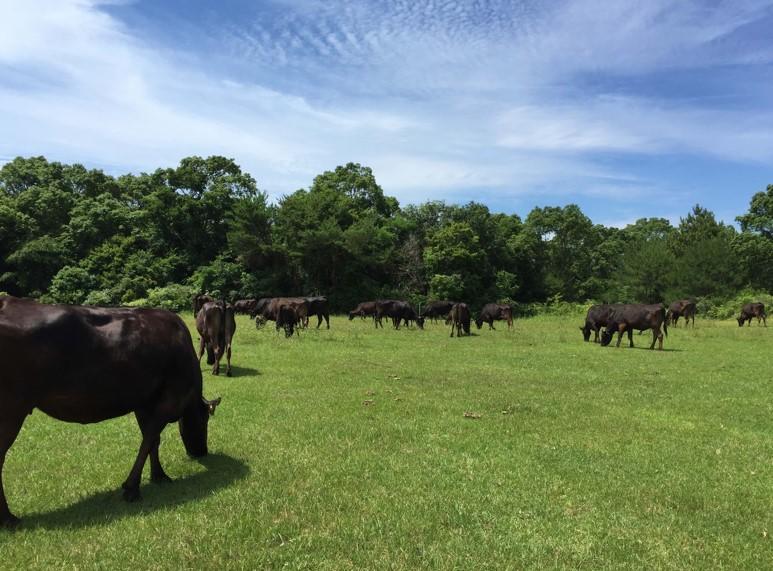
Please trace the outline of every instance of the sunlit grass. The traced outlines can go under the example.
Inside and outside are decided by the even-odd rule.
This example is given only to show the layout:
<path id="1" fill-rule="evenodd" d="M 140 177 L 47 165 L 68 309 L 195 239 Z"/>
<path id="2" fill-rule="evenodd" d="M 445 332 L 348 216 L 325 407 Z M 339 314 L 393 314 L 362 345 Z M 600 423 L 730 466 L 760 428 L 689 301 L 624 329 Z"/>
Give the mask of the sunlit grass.
<path id="1" fill-rule="evenodd" d="M 645 350 L 651 337 L 634 335 L 636 350 L 605 348 L 582 342 L 579 318 L 543 317 L 516 321 L 515 330 L 475 331 L 472 337 L 451 340 L 447 326 L 429 324 L 426 330 L 375 330 L 370 322 L 335 317 L 330 330 L 309 330 L 290 340 L 268 328 L 258 332 L 246 318 L 239 318 L 234 347 L 234 378 L 212 377 L 205 364 L 205 395 L 224 399 L 210 425 L 210 457 L 201 463 L 187 459 L 174 425 L 162 437 L 162 463 L 176 482 L 162 487 L 143 481 L 143 502 L 125 505 L 118 492 L 140 444 L 133 417 L 87 426 L 64 424 L 34 412 L 8 456 L 4 479 L 11 509 L 25 521 L 17 533 L 0 532 L 1 568 L 254 568 L 277 567 L 320 569 L 403 568 L 686 568 L 767 568 L 773 557 L 768 531 L 773 533 L 773 405 L 770 361 L 773 329 L 699 320 L 694 330 L 671 329 L 663 352 Z"/>

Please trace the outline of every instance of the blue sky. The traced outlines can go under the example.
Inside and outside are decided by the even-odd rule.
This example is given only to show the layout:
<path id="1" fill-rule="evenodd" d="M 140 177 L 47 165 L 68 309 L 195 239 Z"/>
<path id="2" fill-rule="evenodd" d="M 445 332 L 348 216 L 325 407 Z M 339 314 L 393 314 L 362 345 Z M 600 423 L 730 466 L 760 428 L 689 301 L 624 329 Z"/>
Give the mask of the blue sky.
<path id="1" fill-rule="evenodd" d="M 309 185 L 316 174 L 353 160 L 372 167 L 382 188 L 405 204 L 440 198 L 452 202 L 482 201 L 494 210 L 526 214 L 534 206 L 576 203 L 596 222 L 621 226 L 643 216 L 662 216 L 676 221 L 698 202 L 728 222 L 747 210 L 750 197 L 773 180 L 773 0 L 696 1 L 420 0 L 341 2 L 333 0 L 189 1 L 0 0 L 0 118 L 0 159 L 41 154 L 53 159 L 81 163 L 113 173 L 146 171 L 176 164 L 183 156 L 221 154 L 235 158 L 273 198 Z"/>

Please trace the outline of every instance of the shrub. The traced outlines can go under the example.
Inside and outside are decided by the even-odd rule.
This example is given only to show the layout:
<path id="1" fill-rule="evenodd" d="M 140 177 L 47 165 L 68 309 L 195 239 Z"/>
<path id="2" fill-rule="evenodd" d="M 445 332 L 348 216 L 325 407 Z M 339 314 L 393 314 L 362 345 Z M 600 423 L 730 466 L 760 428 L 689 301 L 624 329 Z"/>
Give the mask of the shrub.
<path id="1" fill-rule="evenodd" d="M 147 305 L 172 311 L 178 312 L 190 308 L 193 295 L 196 293 L 194 287 L 178 284 L 172 284 L 162 287 L 149 289 L 146 301 Z"/>

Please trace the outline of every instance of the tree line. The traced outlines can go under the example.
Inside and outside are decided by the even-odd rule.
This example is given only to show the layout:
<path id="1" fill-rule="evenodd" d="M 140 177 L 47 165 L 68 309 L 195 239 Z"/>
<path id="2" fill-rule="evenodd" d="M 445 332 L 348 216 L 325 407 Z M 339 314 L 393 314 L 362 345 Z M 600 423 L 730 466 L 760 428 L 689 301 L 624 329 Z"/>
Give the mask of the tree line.
<path id="1" fill-rule="evenodd" d="M 0 290 L 50 301 L 107 305 L 157 303 L 178 308 L 196 291 L 229 297 L 327 294 L 334 310 L 346 310 L 365 299 L 402 298 L 418 303 L 431 299 L 465 299 L 475 307 L 494 300 L 522 304 L 551 301 L 583 302 L 587 301 L 654 302 L 686 297 L 726 301 L 744 289 L 773 292 L 773 185 L 754 195 L 746 213 L 736 219 L 741 231 L 717 220 L 712 212 L 697 205 L 674 226 L 665 218 L 642 218 L 622 229 L 593 223 L 576 205 L 536 207 L 525 217 L 493 212 L 478 202 L 456 205 L 435 201 L 403 206 L 383 192 L 369 167 L 351 163 L 317 175 L 308 189 L 301 189 L 272 203 L 253 178 L 229 158 L 185 157 L 177 167 L 115 177 L 98 170 L 50 161 L 43 157 L 16 158 L 0 168 Z"/>

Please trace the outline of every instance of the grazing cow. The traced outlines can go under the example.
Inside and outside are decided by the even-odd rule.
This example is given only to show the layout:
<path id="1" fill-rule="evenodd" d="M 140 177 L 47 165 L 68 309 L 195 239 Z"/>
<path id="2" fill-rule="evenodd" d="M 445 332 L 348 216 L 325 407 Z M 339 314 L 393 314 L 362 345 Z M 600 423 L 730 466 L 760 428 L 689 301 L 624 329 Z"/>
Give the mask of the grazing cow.
<path id="1" fill-rule="evenodd" d="M 437 318 L 441 318 L 445 319 L 449 314 L 452 307 L 457 303 L 452 301 L 433 301 L 428 303 L 426 307 L 421 312 L 421 316 L 425 318 L 431 318 L 434 322 Z"/>
<path id="2" fill-rule="evenodd" d="M 3 295 L 0 299 L 0 362 L 5 364 L 0 379 L 0 526 L 12 526 L 20 522 L 9 510 L 2 483 L 2 469 L 7 452 L 14 442 L 26 417 L 36 408 L 59 420 L 84 424 L 99 422 L 134 412 L 142 434 L 142 439 L 136 459 L 123 485 L 123 496 L 128 502 L 140 499 L 139 486 L 145 462 L 150 458 L 150 477 L 153 482 L 170 481 L 159 461 L 160 434 L 168 423 L 179 421 L 181 438 L 189 455 L 199 457 L 207 454 L 207 422 L 221 400 L 207 401 L 202 396 L 202 378 L 188 328 L 178 316 L 166 310 L 87 307 L 68 305 L 50 305 Z"/>
<path id="3" fill-rule="evenodd" d="M 666 320 L 671 326 L 676 326 L 680 317 L 684 317 L 685 321 L 685 327 L 688 326 L 691 319 L 694 328 L 694 319 L 696 311 L 696 304 L 694 300 L 689 299 L 674 301 L 670 305 L 666 315 Z"/>
<path id="4" fill-rule="evenodd" d="M 618 304 L 613 307 L 609 317 L 606 330 L 602 333 L 601 346 L 608 346 L 615 332 L 619 333 L 616 346 L 620 346 L 622 335 L 627 330 L 630 348 L 634 346 L 632 334 L 633 330 L 643 331 L 649 329 L 653 331 L 653 338 L 650 349 L 654 349 L 656 339 L 659 343 L 659 350 L 663 349 L 663 334 L 660 329 L 667 335 L 666 311 L 662 304 Z"/>
<path id="5" fill-rule="evenodd" d="M 285 325 L 278 322 L 279 312 L 280 308 L 285 305 L 289 306 L 293 308 L 296 320 L 293 326 L 294 329 L 304 323 L 308 314 L 308 303 L 305 298 L 288 298 L 269 298 L 266 302 L 262 304 L 262 309 L 256 322 L 256 326 L 258 327 L 267 320 L 272 320 L 275 322 L 277 331 Z M 285 320 L 289 314 L 285 313 Z M 263 300 L 259 300 L 260 305 Z"/>
<path id="6" fill-rule="evenodd" d="M 448 315 L 451 322 L 451 330 L 450 337 L 454 337 L 454 328 L 458 337 L 462 336 L 462 329 L 466 335 L 470 336 L 470 327 L 471 317 L 469 307 L 464 303 L 458 303 L 453 305 Z"/>
<path id="7" fill-rule="evenodd" d="M 490 330 L 496 330 L 493 324 L 494 320 L 506 320 L 509 329 L 513 327 L 512 312 L 512 308 L 506 304 L 489 303 L 489 304 L 484 305 L 476 320 L 476 325 L 479 330 L 484 322 L 489 324 Z"/>
<path id="8" fill-rule="evenodd" d="M 289 303 L 280 303 L 276 309 L 276 324 L 277 332 L 280 328 L 284 329 L 286 338 L 292 337 L 294 330 L 297 334 L 298 332 L 297 326 L 299 322 L 299 319 L 296 306 Z"/>
<path id="9" fill-rule="evenodd" d="M 766 328 L 766 314 L 764 304 L 759 302 L 745 304 L 742 309 L 740 317 L 738 319 L 739 326 L 743 326 L 744 322 L 747 320 L 750 327 L 752 318 L 756 317 L 759 325 L 761 320 Z"/>
<path id="10" fill-rule="evenodd" d="M 221 358 L 225 352 L 227 360 L 226 376 L 231 376 L 231 362 L 232 340 L 236 327 L 233 306 L 222 301 L 204 303 L 196 317 L 196 327 L 200 337 L 200 344 L 198 356 L 200 360 L 206 348 L 207 356 L 207 364 L 213 365 L 212 373 L 218 376 Z"/>
<path id="11" fill-rule="evenodd" d="M 193 297 L 193 316 L 197 316 L 201 308 L 205 303 L 215 301 L 215 299 L 207 294 L 198 294 Z"/>
<path id="12" fill-rule="evenodd" d="M 395 329 L 399 329 L 402 321 L 406 326 L 415 321 L 419 328 L 423 330 L 424 318 L 418 315 L 412 307 L 407 302 L 396 300 L 377 300 L 377 312 L 376 316 L 377 326 L 381 325 L 381 321 L 384 316 L 391 318 Z"/>
<path id="13" fill-rule="evenodd" d="M 329 321 L 329 316 L 330 314 L 328 301 L 326 297 L 322 296 L 316 297 L 306 297 L 305 299 L 308 304 L 307 315 L 305 321 L 305 325 L 307 328 L 310 315 L 311 316 L 317 316 L 318 320 L 317 329 L 319 328 L 324 317 L 328 330 L 330 328 Z"/>
<path id="14" fill-rule="evenodd" d="M 371 316 L 375 319 L 377 311 L 377 302 L 375 301 L 360 302 L 353 310 L 348 313 L 350 322 L 354 317 L 359 316 L 363 319 L 367 316 Z"/>
<path id="15" fill-rule="evenodd" d="M 253 298 L 247 299 L 241 299 L 234 302 L 233 305 L 234 312 L 237 314 L 243 314 L 251 316 L 255 316 L 258 300 Z"/>
<path id="16" fill-rule="evenodd" d="M 590 306 L 586 315 L 585 325 L 579 328 L 583 333 L 584 341 L 589 342 L 591 331 L 594 331 L 594 343 L 599 342 L 599 332 L 601 328 L 607 326 L 610 314 L 615 306 L 620 304 L 602 304 Z"/>

